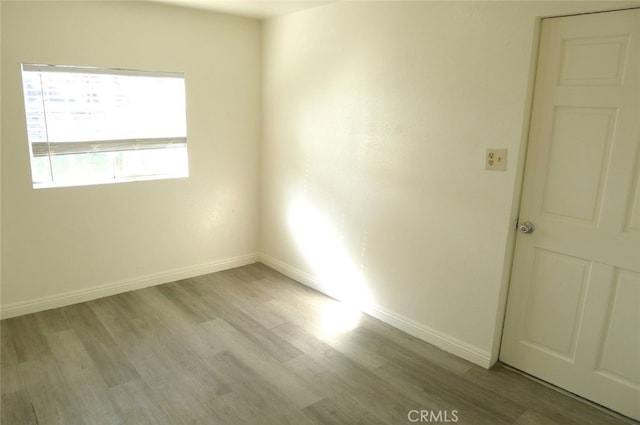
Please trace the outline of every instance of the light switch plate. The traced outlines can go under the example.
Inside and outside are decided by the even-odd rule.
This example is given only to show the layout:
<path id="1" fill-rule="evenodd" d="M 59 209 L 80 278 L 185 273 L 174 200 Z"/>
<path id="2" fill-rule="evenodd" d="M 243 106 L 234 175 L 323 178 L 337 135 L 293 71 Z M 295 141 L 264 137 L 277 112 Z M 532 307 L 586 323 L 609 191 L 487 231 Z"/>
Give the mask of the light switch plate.
<path id="1" fill-rule="evenodd" d="M 485 168 L 486 170 L 497 171 L 506 171 L 507 159 L 507 149 L 502 149 L 488 148 L 486 151 Z"/>

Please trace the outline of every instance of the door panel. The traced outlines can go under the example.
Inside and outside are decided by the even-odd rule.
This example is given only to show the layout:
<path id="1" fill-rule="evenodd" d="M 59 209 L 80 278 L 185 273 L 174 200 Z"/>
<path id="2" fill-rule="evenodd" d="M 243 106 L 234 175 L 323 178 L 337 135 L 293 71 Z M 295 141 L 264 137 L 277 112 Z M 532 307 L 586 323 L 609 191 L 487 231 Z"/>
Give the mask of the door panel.
<path id="1" fill-rule="evenodd" d="M 543 20 L 541 40 L 520 218 L 535 223 L 535 233 L 518 234 L 504 330 L 501 361 L 631 417 L 640 419 L 640 68 L 640 9 Z"/>
<path id="2" fill-rule="evenodd" d="M 618 270 L 612 293 L 607 310 L 607 322 L 601 344 L 602 349 L 597 366 L 596 371 L 606 377 L 617 380 L 626 386 L 638 388 L 640 384 L 640 368 L 636 367 L 640 357 L 640 338 L 629 338 L 629 335 L 638 334 L 639 329 L 632 325 L 640 323 L 640 274 L 625 270 Z"/>
<path id="3" fill-rule="evenodd" d="M 522 342 L 528 344 L 566 361 L 572 361 L 574 356 L 580 316 L 583 310 L 584 298 L 589 275 L 590 265 L 589 261 L 550 251 L 538 249 L 535 254 L 528 299 L 524 319 Z"/>
<path id="4" fill-rule="evenodd" d="M 543 214 L 563 216 L 570 220 L 581 220 L 594 226 L 598 225 L 604 182 L 609 164 L 609 154 L 616 121 L 616 108 L 594 108 L 556 107 L 553 118 L 554 124 L 551 136 L 550 154 L 543 200 Z"/>
<path id="5" fill-rule="evenodd" d="M 635 177 L 633 186 L 633 190 L 631 194 L 627 209 L 627 218 L 625 228 L 625 232 L 640 232 L 640 167 L 638 167 L 635 173 Z M 636 163 L 640 163 L 640 159 Z"/>
<path id="6" fill-rule="evenodd" d="M 594 37 L 581 37 L 567 38 L 563 40 L 562 60 L 558 85 L 563 86 L 577 85 L 582 86 L 592 86 L 621 85 L 625 68 L 625 64 L 628 53 L 629 35 L 622 36 Z"/>

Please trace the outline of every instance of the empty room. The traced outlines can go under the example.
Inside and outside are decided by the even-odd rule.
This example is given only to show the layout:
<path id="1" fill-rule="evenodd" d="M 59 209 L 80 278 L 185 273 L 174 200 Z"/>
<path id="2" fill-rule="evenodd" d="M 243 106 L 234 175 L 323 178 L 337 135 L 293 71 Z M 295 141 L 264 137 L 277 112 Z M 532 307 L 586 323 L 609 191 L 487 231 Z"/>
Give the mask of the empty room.
<path id="1" fill-rule="evenodd" d="M 257 1 L 229 0 L 63 1 L 1 0 L 0 5 L 0 337 L 1 425 L 148 425 L 275 424 L 318 425 L 448 423 L 475 425 L 619 425 L 640 421 L 640 1 Z"/>

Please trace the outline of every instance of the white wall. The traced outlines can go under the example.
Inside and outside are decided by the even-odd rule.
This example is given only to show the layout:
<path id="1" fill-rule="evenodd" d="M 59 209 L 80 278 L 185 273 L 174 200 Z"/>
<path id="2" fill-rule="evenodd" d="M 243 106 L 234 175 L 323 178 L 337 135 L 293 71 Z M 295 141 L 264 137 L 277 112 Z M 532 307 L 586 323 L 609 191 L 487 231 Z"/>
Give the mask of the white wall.
<path id="1" fill-rule="evenodd" d="M 107 294 L 128 288 L 161 282 L 255 260 L 258 246 L 258 178 L 261 111 L 261 23 L 255 20 L 155 4 L 130 2 L 2 2 L 2 314 L 8 316 Z M 20 62 L 82 65 L 186 73 L 190 178 L 181 179 L 54 189 L 32 190 L 20 76 Z"/>
<path id="2" fill-rule="evenodd" d="M 517 210 L 536 40 L 536 17 L 614 8 L 615 3 L 543 2 L 341 2 L 267 21 L 264 31 L 264 101 L 261 250 L 267 263 L 337 297 L 353 299 L 375 315 L 485 367 L 497 360 Z M 485 172 L 483 160 L 487 147 L 509 148 L 507 172 Z"/>

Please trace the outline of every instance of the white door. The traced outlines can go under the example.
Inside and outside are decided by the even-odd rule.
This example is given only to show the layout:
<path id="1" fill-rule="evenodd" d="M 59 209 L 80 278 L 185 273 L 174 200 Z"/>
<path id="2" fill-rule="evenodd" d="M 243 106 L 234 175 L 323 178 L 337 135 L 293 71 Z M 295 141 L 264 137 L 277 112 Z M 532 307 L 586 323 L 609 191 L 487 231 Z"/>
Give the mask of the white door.
<path id="1" fill-rule="evenodd" d="M 543 20 L 541 39 L 520 217 L 520 224 L 531 221 L 536 229 L 521 228 L 518 235 L 501 352 L 503 362 L 635 419 L 640 417 L 640 9 L 548 19 Z"/>

